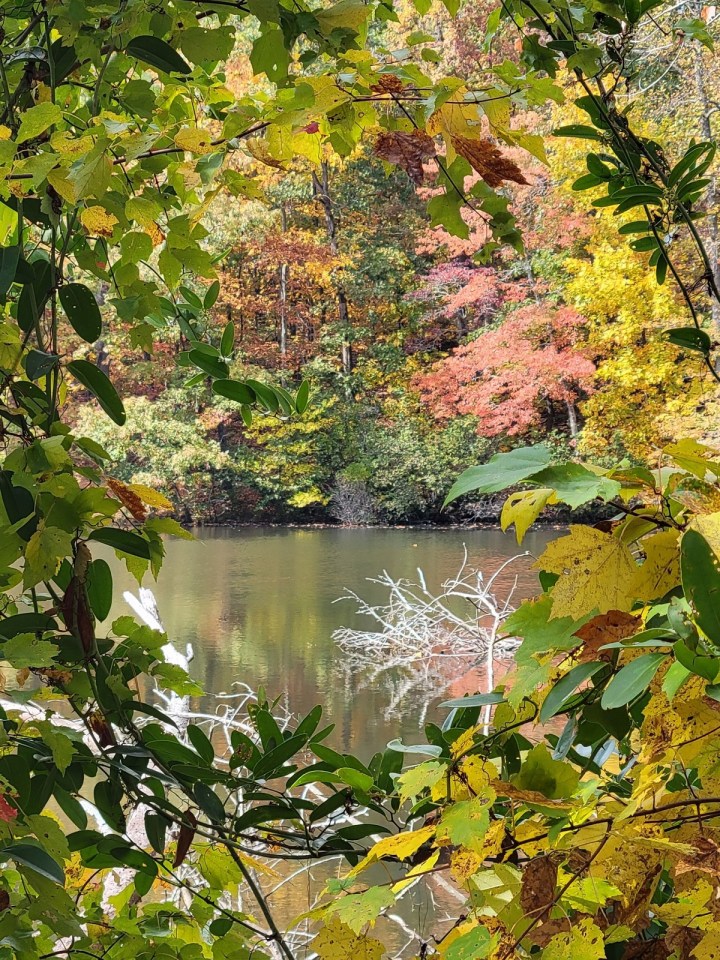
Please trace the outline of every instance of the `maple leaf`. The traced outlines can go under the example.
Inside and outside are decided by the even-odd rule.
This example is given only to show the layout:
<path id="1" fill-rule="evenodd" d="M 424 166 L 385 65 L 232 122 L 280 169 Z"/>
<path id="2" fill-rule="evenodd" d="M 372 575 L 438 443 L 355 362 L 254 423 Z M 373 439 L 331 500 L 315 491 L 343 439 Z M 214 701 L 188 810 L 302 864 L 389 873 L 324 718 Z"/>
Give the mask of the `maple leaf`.
<path id="1" fill-rule="evenodd" d="M 381 960 L 384 953 L 384 946 L 376 939 L 355 935 L 349 927 L 344 924 L 337 918 L 333 918 L 320 932 L 311 943 L 320 960 Z"/>
<path id="2" fill-rule="evenodd" d="M 638 568 L 628 547 L 611 535 L 590 527 L 571 525 L 569 534 L 550 543 L 535 565 L 546 572 L 557 574 L 559 578 L 551 591 L 553 599 L 552 617 L 569 616 L 579 618 L 596 608 L 601 614 L 612 610 L 629 611 L 636 596 L 638 587 Z"/>
<path id="3" fill-rule="evenodd" d="M 600 659 L 611 659 L 612 651 L 599 649 L 607 644 L 623 640 L 633 635 L 637 632 L 641 624 L 641 618 L 618 610 L 611 610 L 593 618 L 577 630 L 576 634 L 583 642 L 582 648 L 576 659 L 580 662 L 594 661 Z"/>
<path id="4" fill-rule="evenodd" d="M 505 155 L 489 139 L 473 139 L 462 136 L 454 135 L 451 139 L 452 145 L 458 154 L 468 161 L 473 168 L 490 187 L 496 188 L 501 186 L 506 181 L 512 181 L 519 184 L 524 184 L 528 183 L 517 164 Z"/>
<path id="5" fill-rule="evenodd" d="M 81 222 L 90 235 L 98 237 L 111 238 L 113 233 L 114 228 L 119 222 L 115 216 L 107 211 L 102 206 L 96 205 L 91 207 L 87 207 L 83 209 L 80 215 Z"/>
<path id="6" fill-rule="evenodd" d="M 558 874 L 558 863 L 551 855 L 537 857 L 528 862 L 523 871 L 520 899 L 521 905 L 526 914 L 533 918 L 546 918 L 553 903 Z"/>
<path id="7" fill-rule="evenodd" d="M 635 590 L 637 600 L 649 601 L 661 598 L 680 583 L 680 553 L 678 544 L 679 532 L 674 530 L 664 530 L 642 541 L 641 545 L 646 555 L 646 559 L 638 569 Z"/>
<path id="8" fill-rule="evenodd" d="M 423 183 L 424 174 L 422 164 L 424 160 L 430 159 L 436 155 L 435 145 L 431 137 L 423 131 L 415 130 L 410 133 L 399 131 L 390 131 L 380 134 L 375 143 L 375 152 L 378 157 L 390 163 L 396 164 L 406 171 L 415 184 Z"/>

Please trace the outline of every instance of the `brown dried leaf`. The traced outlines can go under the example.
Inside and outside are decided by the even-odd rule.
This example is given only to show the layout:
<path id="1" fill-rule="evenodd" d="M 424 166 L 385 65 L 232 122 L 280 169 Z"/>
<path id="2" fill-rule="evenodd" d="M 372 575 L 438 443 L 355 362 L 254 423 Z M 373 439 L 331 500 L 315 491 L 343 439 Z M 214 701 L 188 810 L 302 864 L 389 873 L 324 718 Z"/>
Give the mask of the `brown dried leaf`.
<path id="1" fill-rule="evenodd" d="M 378 80 L 370 86 L 371 91 L 382 94 L 398 95 L 404 92 L 405 86 L 400 78 L 391 74 L 383 74 L 378 77 Z"/>
<path id="2" fill-rule="evenodd" d="M 563 916 L 562 918 L 547 920 L 540 925 L 533 928 L 528 935 L 528 939 L 534 944 L 541 947 L 545 947 L 553 937 L 561 933 L 568 933 L 571 929 L 571 921 Z"/>
<path id="3" fill-rule="evenodd" d="M 185 859 L 189 851 L 191 845 L 194 838 L 197 824 L 196 816 L 189 810 L 185 812 L 185 821 L 180 828 L 175 855 L 173 863 L 174 868 L 180 866 Z"/>
<path id="4" fill-rule="evenodd" d="M 558 862 L 551 856 L 539 856 L 528 862 L 523 871 L 520 895 L 520 903 L 526 914 L 534 919 L 543 919 L 547 916 L 554 901 L 558 872 Z"/>
<path id="5" fill-rule="evenodd" d="M 396 164 L 406 171 L 415 184 L 419 186 L 423 181 L 423 161 L 431 158 L 436 155 L 435 145 L 431 137 L 423 131 L 415 130 L 410 133 L 398 131 L 391 131 L 380 134 L 375 143 L 375 152 L 378 157 L 390 163 Z"/>
<path id="6" fill-rule="evenodd" d="M 709 874 L 716 877 L 720 876 L 720 847 L 715 841 L 708 837 L 698 836 L 691 841 L 695 851 L 679 860 L 675 868 L 675 876 L 692 871 L 696 871 Z"/>
<path id="7" fill-rule="evenodd" d="M 97 737 L 100 747 L 108 747 L 114 745 L 115 741 L 111 728 L 103 714 L 98 711 L 93 711 L 89 717 L 89 725 Z"/>
<path id="8" fill-rule="evenodd" d="M 494 188 L 499 187 L 506 181 L 510 181 L 520 184 L 528 183 L 517 164 L 505 155 L 489 139 L 473 139 L 461 136 L 452 136 L 451 141 L 454 148 L 458 154 L 468 161 L 473 168 L 489 186 Z"/>
<path id="9" fill-rule="evenodd" d="M 612 651 L 599 649 L 605 645 L 622 640 L 634 635 L 641 625 L 641 618 L 636 616 L 616 610 L 612 610 L 606 613 L 594 617 L 580 628 L 576 634 L 584 643 L 577 659 L 581 662 L 610 659 Z"/>
<path id="10" fill-rule="evenodd" d="M 137 494 L 125 484 L 113 478 L 106 478 L 107 485 L 114 495 L 128 510 L 135 520 L 144 521 L 147 516 L 146 506 Z"/>
<path id="11" fill-rule="evenodd" d="M 622 960 L 666 960 L 670 955 L 672 951 L 668 948 L 665 941 L 659 940 L 640 940 L 642 941 L 633 942 L 628 945 L 623 953 Z M 687 953 L 677 955 L 685 960 L 689 955 Z"/>

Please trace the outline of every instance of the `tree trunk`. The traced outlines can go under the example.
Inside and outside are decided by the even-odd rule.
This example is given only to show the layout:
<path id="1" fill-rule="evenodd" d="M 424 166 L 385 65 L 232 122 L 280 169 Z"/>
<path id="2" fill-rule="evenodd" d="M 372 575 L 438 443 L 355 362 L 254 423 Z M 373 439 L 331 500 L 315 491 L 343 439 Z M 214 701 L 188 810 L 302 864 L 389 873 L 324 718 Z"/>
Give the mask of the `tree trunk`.
<path id="1" fill-rule="evenodd" d="M 569 429 L 571 438 L 575 438 L 578 433 L 578 426 L 577 411 L 575 405 L 572 401 L 566 401 Z"/>
<path id="2" fill-rule="evenodd" d="M 287 300 L 289 267 L 287 263 L 281 263 L 279 269 L 279 290 L 280 306 L 279 339 L 281 362 L 284 368 L 284 362 L 287 351 L 287 335 L 288 331 L 287 316 Z M 281 203 L 281 228 L 284 235 L 287 231 L 287 211 L 285 203 Z"/>
<path id="3" fill-rule="evenodd" d="M 324 215 L 329 246 L 333 255 L 337 256 L 339 251 L 337 237 L 337 223 L 332 201 L 329 190 L 329 169 L 327 161 L 323 161 L 321 165 L 321 179 L 314 170 L 312 176 L 313 193 L 316 200 L 321 204 Z M 339 320 L 342 333 L 341 356 L 344 374 L 349 374 L 353 371 L 354 361 L 350 336 L 351 328 L 347 295 L 341 283 L 336 283 L 336 296 Z"/>

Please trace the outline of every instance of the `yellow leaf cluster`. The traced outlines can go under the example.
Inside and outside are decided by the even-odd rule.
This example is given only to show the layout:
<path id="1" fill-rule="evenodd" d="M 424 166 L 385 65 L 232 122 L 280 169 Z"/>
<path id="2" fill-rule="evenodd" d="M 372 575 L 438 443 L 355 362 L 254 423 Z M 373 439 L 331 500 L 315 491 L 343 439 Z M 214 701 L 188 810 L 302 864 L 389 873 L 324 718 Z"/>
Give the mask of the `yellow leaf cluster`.
<path id="1" fill-rule="evenodd" d="M 99 205 L 89 207 L 85 207 L 80 214 L 80 221 L 91 236 L 111 238 L 115 227 L 119 222 L 117 218 L 103 207 Z"/>

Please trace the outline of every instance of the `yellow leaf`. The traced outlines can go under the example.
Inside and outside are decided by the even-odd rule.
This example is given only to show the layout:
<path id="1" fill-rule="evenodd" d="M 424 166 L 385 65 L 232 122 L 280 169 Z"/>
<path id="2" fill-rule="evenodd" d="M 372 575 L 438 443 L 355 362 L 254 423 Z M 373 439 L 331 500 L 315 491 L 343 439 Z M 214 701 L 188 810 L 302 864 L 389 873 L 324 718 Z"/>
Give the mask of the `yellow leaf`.
<path id="1" fill-rule="evenodd" d="M 586 917 L 575 923 L 567 933 L 559 933 L 552 937 L 542 954 L 544 960 L 600 960 L 606 956 L 602 931 L 591 918 Z"/>
<path id="2" fill-rule="evenodd" d="M 47 178 L 49 183 L 65 202 L 73 205 L 77 203 L 77 197 L 74 185 L 69 179 L 66 172 L 63 168 L 59 167 L 48 173 Z"/>
<path id="3" fill-rule="evenodd" d="M 406 833 L 402 833 L 389 837 L 384 838 L 374 845 L 363 860 L 350 871 L 347 877 L 354 877 L 373 863 L 378 861 L 385 857 L 390 857 L 402 860 L 407 860 L 435 835 L 435 826 L 428 826 Z"/>
<path id="4" fill-rule="evenodd" d="M 547 487 L 527 491 L 514 493 L 509 496 L 503 506 L 500 521 L 502 530 L 505 531 L 514 523 L 517 542 L 521 544 L 526 532 L 541 512 L 554 492 Z"/>
<path id="5" fill-rule="evenodd" d="M 169 510 L 173 510 L 173 504 L 161 493 L 145 485 L 132 483 L 127 485 L 131 491 L 132 491 L 147 505 L 158 509 Z"/>
<path id="6" fill-rule="evenodd" d="M 377 939 L 357 935 L 337 918 L 333 918 L 323 928 L 312 942 L 312 948 L 321 960 L 381 960 L 384 953 L 384 947 Z"/>
<path id="7" fill-rule="evenodd" d="M 720 956 L 720 933 L 716 930 L 709 930 L 703 937 L 692 952 L 692 957 L 696 960 L 719 960 Z"/>
<path id="8" fill-rule="evenodd" d="M 363 0 L 341 0 L 324 10 L 316 11 L 315 15 L 320 26 L 320 30 L 325 34 L 339 28 L 357 30 L 365 21 L 369 15 L 370 9 Z"/>
<path id="9" fill-rule="evenodd" d="M 689 525 L 690 529 L 694 529 L 703 536 L 718 557 L 720 558 L 720 511 L 702 516 L 696 516 Z"/>
<path id="10" fill-rule="evenodd" d="M 665 530 L 643 540 L 640 544 L 646 555 L 646 559 L 637 569 L 636 580 L 633 587 L 636 600 L 647 601 L 659 599 L 680 582 L 679 532 L 674 530 Z M 718 528 L 718 547 L 720 547 L 720 522 Z"/>
<path id="11" fill-rule="evenodd" d="M 628 547 L 613 536 L 591 527 L 572 525 L 569 534 L 550 543 L 535 565 L 544 571 L 557 574 L 559 578 L 551 591 L 553 602 L 552 614 L 554 618 L 568 616 L 577 619 L 594 610 L 604 614 L 612 609 L 628 612 L 635 598 L 634 592 L 637 575 L 637 566 Z"/>
<path id="12" fill-rule="evenodd" d="M 477 735 L 482 732 L 482 725 L 476 725 L 465 730 L 460 737 L 455 740 L 451 747 L 451 758 L 458 759 L 468 752 L 475 745 Z"/>
<path id="13" fill-rule="evenodd" d="M 188 127 L 180 130 L 176 135 L 174 139 L 176 145 L 181 149 L 188 152 L 199 155 L 203 155 L 213 151 L 211 132 L 198 127 Z"/>
<path id="14" fill-rule="evenodd" d="M 440 857 L 441 850 L 439 849 L 434 852 L 425 860 L 413 867 L 406 875 L 404 879 L 393 885 L 391 889 L 394 894 L 401 892 L 404 888 L 412 884 L 417 877 L 432 871 Z"/>
<path id="15" fill-rule="evenodd" d="M 708 470 L 716 476 L 720 476 L 720 463 L 712 459 L 720 455 L 717 451 L 692 439 L 686 438 L 665 447 L 662 451 L 667 454 L 683 469 L 704 480 Z"/>
<path id="16" fill-rule="evenodd" d="M 80 220 L 85 228 L 91 236 L 111 238 L 114 228 L 119 222 L 115 216 L 97 204 L 96 206 L 84 208 L 80 215 Z"/>

